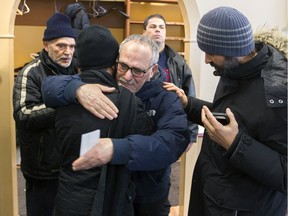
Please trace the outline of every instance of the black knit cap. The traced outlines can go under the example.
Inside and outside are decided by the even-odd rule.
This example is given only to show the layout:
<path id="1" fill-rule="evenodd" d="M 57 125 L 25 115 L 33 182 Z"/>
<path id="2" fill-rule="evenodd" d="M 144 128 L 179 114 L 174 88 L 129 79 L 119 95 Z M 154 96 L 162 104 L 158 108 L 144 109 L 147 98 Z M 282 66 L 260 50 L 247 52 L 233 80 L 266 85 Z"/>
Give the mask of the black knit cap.
<path id="1" fill-rule="evenodd" d="M 76 43 L 76 50 L 78 58 L 80 69 L 95 68 L 106 68 L 112 66 L 116 61 L 117 55 L 118 57 L 119 47 L 118 43 L 114 37 L 111 33 L 110 30 L 105 27 L 98 25 L 92 25 L 80 31 L 77 38 Z"/>
<path id="2" fill-rule="evenodd" d="M 70 37 L 76 39 L 76 37 L 75 30 L 71 27 L 71 23 L 70 19 L 67 15 L 57 12 L 56 12 L 48 19 L 46 24 L 46 28 L 44 32 L 44 36 L 43 41 L 48 41 L 59 38 L 64 37 Z"/>

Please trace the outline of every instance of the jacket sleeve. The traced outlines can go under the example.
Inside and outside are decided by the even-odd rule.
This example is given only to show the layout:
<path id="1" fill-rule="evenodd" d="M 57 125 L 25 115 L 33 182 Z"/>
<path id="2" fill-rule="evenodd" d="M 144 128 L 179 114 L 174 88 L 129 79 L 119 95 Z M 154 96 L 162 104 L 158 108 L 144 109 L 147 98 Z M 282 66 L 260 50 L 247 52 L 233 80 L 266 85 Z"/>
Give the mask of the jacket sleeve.
<path id="1" fill-rule="evenodd" d="M 177 55 L 173 58 L 171 60 L 169 68 L 173 68 L 173 70 L 177 72 L 177 76 L 181 76 L 182 83 L 179 83 L 179 87 L 183 89 L 185 93 L 188 97 L 196 97 L 196 94 L 194 81 L 192 72 L 190 68 L 184 59 L 178 54 L 175 54 Z M 190 142 L 194 143 L 197 139 L 198 133 L 198 126 L 199 125 L 194 122 L 190 121 L 188 123 L 190 138 Z"/>
<path id="2" fill-rule="evenodd" d="M 187 116 L 188 120 L 194 122 L 199 125 L 203 125 L 202 123 L 201 116 L 201 112 L 202 108 L 204 105 L 208 107 L 211 111 L 212 105 L 212 103 L 202 100 L 192 97 L 188 97 L 188 103 L 186 108 L 184 109 L 187 114 Z"/>
<path id="3" fill-rule="evenodd" d="M 183 89 L 186 93 L 187 96 L 192 97 L 196 97 L 196 94 L 194 81 L 191 69 L 190 68 L 185 61 L 183 68 L 184 74 L 184 78 Z M 198 131 L 198 124 L 194 123 L 196 122 L 189 121 L 188 124 L 190 135 L 190 142 L 194 143 L 197 141 Z"/>
<path id="4" fill-rule="evenodd" d="M 183 111 L 180 101 L 176 96 L 172 102 L 171 97 L 168 99 L 171 103 L 160 103 L 160 106 L 158 110 L 159 115 L 155 121 L 156 131 L 151 135 L 131 135 L 124 139 L 118 139 L 120 140 L 113 139 L 114 151 L 112 162 L 112 164 L 127 164 L 128 169 L 137 171 L 146 170 L 157 170 L 168 166 L 178 160 L 178 159 L 188 146 L 189 142 L 189 134 L 187 126 L 188 124 L 186 115 Z"/>
<path id="5" fill-rule="evenodd" d="M 43 80 L 42 89 L 43 99 L 47 107 L 53 107 L 64 106 L 73 103 L 77 103 L 76 96 L 75 98 L 76 92 L 76 91 L 79 87 L 80 86 L 84 84 L 78 75 L 63 75 L 59 76 L 50 76 Z"/>
<path id="6" fill-rule="evenodd" d="M 17 129 L 27 129 L 31 130 L 45 128 L 54 127 L 54 119 L 55 113 L 54 109 L 46 107 L 43 101 L 41 93 L 41 83 L 45 75 L 44 71 L 41 71 L 41 66 L 38 66 L 39 62 L 33 62 L 23 68 L 23 69 L 16 78 L 15 81 L 13 91 L 13 103 L 14 111 L 13 115 L 15 120 Z"/>

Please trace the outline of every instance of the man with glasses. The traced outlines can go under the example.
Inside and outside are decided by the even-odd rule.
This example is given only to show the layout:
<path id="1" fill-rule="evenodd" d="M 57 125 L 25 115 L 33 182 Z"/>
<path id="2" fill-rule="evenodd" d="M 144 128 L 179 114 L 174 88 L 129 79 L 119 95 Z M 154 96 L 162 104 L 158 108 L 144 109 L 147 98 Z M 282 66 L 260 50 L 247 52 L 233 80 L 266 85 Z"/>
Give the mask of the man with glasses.
<path id="1" fill-rule="evenodd" d="M 43 39 L 44 49 L 40 52 L 39 56 L 24 67 L 16 78 L 13 93 L 14 118 L 16 123 L 17 139 L 17 143 L 20 147 L 21 159 L 21 170 L 26 181 L 26 207 L 28 216 L 51 216 L 54 206 L 54 201 L 58 186 L 58 180 L 60 157 L 56 149 L 57 145 L 54 124 L 55 113 L 54 109 L 45 107 L 41 93 L 41 86 L 42 82 L 45 77 L 63 74 L 76 74 L 76 68 L 71 64 L 75 47 L 75 34 L 70 24 L 70 18 L 63 14 L 59 13 L 55 13 L 47 22 L 47 26 L 45 30 Z"/>
<path id="2" fill-rule="evenodd" d="M 129 170 L 132 170 L 132 179 L 136 186 L 136 195 L 134 205 L 135 215 L 168 216 L 170 209 L 168 198 L 170 183 L 171 164 L 176 161 L 185 150 L 189 142 L 188 124 L 181 104 L 175 93 L 171 94 L 162 88 L 163 82 L 163 76 L 156 80 L 150 80 L 158 69 L 158 62 L 159 53 L 157 44 L 149 37 L 142 35 L 131 35 L 120 44 L 119 56 L 116 62 L 117 70 L 115 77 L 119 85 L 123 86 L 136 94 L 142 100 L 146 111 L 153 121 L 155 125 L 155 132 L 149 136 L 137 135 L 131 135 L 123 139 L 118 139 L 102 138 L 95 147 L 78 159 L 72 165 L 74 170 L 84 170 L 100 166 L 107 163 L 115 165 L 126 165 Z M 63 76 L 55 79 L 51 78 L 47 79 L 42 87 L 46 105 L 66 104 L 75 101 L 75 93 L 77 88 L 82 85 L 77 91 L 81 88 L 85 90 L 87 96 L 91 98 L 92 91 L 86 91 L 92 84 L 83 84 L 73 77 Z M 105 153 L 102 149 L 106 149 Z"/>

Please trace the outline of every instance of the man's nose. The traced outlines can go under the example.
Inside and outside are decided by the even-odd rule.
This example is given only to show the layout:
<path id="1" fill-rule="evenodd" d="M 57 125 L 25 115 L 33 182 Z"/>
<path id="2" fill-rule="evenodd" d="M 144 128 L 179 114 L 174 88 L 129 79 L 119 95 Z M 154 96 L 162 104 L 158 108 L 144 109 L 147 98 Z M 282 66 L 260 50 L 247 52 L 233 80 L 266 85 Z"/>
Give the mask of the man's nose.
<path id="1" fill-rule="evenodd" d="M 125 80 L 129 81 L 133 79 L 133 77 L 132 72 L 130 67 L 125 73 L 124 77 L 125 79 Z"/>
<path id="2" fill-rule="evenodd" d="M 211 55 L 210 55 L 206 53 L 205 54 L 205 63 L 208 64 L 212 62 L 212 60 Z"/>
<path id="3" fill-rule="evenodd" d="M 66 54 L 73 54 L 75 50 L 75 48 L 74 47 L 66 46 L 64 52 Z"/>

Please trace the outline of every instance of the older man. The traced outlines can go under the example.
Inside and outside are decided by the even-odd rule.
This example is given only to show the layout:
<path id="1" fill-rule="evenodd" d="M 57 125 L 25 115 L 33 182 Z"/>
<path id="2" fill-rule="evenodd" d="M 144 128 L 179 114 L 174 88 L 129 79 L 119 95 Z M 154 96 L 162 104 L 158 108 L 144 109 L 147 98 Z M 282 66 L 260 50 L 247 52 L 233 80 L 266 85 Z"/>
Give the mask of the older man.
<path id="1" fill-rule="evenodd" d="M 41 88 L 42 81 L 45 77 L 63 74 L 75 74 L 76 70 L 72 63 L 75 46 L 75 34 L 70 24 L 70 18 L 63 14 L 59 13 L 55 13 L 47 22 L 47 26 L 44 33 L 43 43 L 44 47 L 37 58 L 32 61 L 21 70 L 15 81 L 13 94 L 14 116 L 17 132 L 17 144 L 20 145 L 21 159 L 21 169 L 26 181 L 26 207 L 28 216 L 51 216 L 54 205 L 54 199 L 57 191 L 60 157 L 56 147 L 57 145 L 54 126 L 54 110 L 46 107 L 42 99 Z"/>

